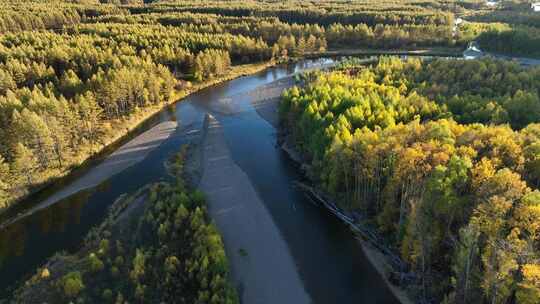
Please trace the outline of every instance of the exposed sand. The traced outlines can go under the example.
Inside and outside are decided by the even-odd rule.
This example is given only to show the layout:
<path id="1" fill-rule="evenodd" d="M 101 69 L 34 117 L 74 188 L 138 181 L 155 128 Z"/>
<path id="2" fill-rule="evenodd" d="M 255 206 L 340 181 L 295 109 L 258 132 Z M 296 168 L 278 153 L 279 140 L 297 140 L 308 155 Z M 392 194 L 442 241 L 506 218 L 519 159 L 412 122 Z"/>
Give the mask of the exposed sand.
<path id="1" fill-rule="evenodd" d="M 230 262 L 233 282 L 238 287 L 241 303 L 252 304 L 261 304 L 292 303 L 298 304 L 311 303 L 310 297 L 306 292 L 288 248 L 270 214 L 257 194 L 248 177 L 234 162 L 228 149 L 222 127 L 218 121 L 209 115 L 206 132 L 201 147 L 203 158 L 202 164 L 203 172 L 199 187 L 207 196 L 209 207 L 209 212 L 217 225 L 224 240 L 226 251 Z"/>
<path id="2" fill-rule="evenodd" d="M 109 156 L 101 163 L 73 181 L 61 190 L 55 193 L 29 210 L 3 224 L 7 225 L 10 223 L 51 205 L 82 190 L 93 188 L 114 175 L 141 161 L 153 150 L 172 135 L 177 130 L 177 122 L 170 121 L 159 124 L 138 136 L 121 147 Z"/>
<path id="3" fill-rule="evenodd" d="M 251 100 L 252 105 L 261 117 L 270 123 L 273 127 L 277 129 L 279 125 L 278 106 L 281 95 L 285 89 L 292 87 L 294 83 L 293 77 L 291 76 L 273 82 L 267 85 L 262 86 L 250 92 Z"/>
<path id="4" fill-rule="evenodd" d="M 359 242 L 365 255 L 381 276 L 394 295 L 401 303 L 406 304 L 412 304 L 414 303 L 411 299 L 407 294 L 406 291 L 398 286 L 393 285 L 387 278 L 387 274 L 391 271 L 391 266 L 387 262 L 386 257 L 382 253 L 367 242 L 360 239 L 358 239 Z"/>
<path id="5" fill-rule="evenodd" d="M 234 108 L 235 111 L 228 110 L 230 112 L 237 112 L 248 109 L 255 109 L 259 115 L 277 129 L 279 125 L 278 106 L 281 95 L 285 89 L 292 87 L 294 84 L 293 76 L 288 76 L 264 85 L 262 85 L 252 90 L 228 98 L 233 101 L 233 104 L 228 104 L 229 108 Z M 247 106 L 244 104 L 239 104 L 236 100 L 245 101 L 247 97 L 251 105 Z"/>

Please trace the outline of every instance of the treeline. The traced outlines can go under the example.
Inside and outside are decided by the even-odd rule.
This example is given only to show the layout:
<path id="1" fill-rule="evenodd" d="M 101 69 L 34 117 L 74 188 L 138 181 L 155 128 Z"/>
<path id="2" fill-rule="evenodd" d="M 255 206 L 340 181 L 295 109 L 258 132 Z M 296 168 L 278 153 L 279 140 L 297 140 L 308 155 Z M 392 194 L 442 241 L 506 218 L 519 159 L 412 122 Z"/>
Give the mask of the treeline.
<path id="1" fill-rule="evenodd" d="M 302 37 L 307 40 L 310 34 L 321 40 L 325 39 L 330 48 L 352 47 L 359 48 L 392 48 L 466 45 L 470 40 L 480 40 L 482 48 L 491 51 L 524 56 L 537 56 L 538 39 L 534 26 L 533 16 L 522 10 L 496 10 L 483 15 L 469 10 L 479 8 L 476 1 L 403 1 L 398 3 L 391 1 L 344 2 L 338 1 L 287 1 L 279 3 L 261 0 L 248 2 L 201 1 L 152 1 L 144 5 L 137 1 L 99 1 L 106 4 L 100 4 L 96 1 L 56 1 L 54 10 L 44 1 L 35 1 L 22 4 L 14 0 L 10 0 L 5 6 L 5 12 L 0 19 L 0 32 L 7 32 L 42 29 L 61 30 L 82 23 L 96 23 L 161 24 L 167 26 L 171 25 L 187 31 L 216 34 L 227 33 L 249 37 L 255 40 L 261 39 L 270 46 L 274 45 L 280 37 L 293 35 L 297 41 Z M 483 22 L 462 24 L 453 32 L 454 12 L 466 14 L 468 19 Z M 512 26 L 499 26 L 499 22 L 506 22 Z M 269 56 L 267 52 L 260 57 Z"/>
<path id="2" fill-rule="evenodd" d="M 540 15 L 532 10 L 531 5 L 535 1 L 503 1 L 500 8 L 495 10 L 481 11 L 476 12 L 467 18 L 472 21 L 487 23 L 505 23 L 535 27 L 540 27 Z"/>
<path id="3" fill-rule="evenodd" d="M 121 199 L 114 204 L 105 222 L 89 233 L 81 250 L 74 255 L 60 255 L 52 258 L 48 264 L 38 270 L 37 274 L 16 292 L 14 300 L 18 303 L 35 303 L 39 302 L 56 303 L 193 303 L 220 303 L 229 304 L 238 303 L 236 292 L 228 281 L 228 263 L 221 237 L 207 215 L 205 200 L 202 193 L 188 190 L 182 179 L 185 151 L 175 158 L 176 183 L 157 183 L 129 197 Z"/>
<path id="4" fill-rule="evenodd" d="M 511 30 L 510 25 L 505 23 L 490 23 L 468 22 L 464 22 L 456 28 L 456 32 L 455 39 L 457 43 L 466 46 L 468 42 L 473 41 L 485 32 L 495 31 L 496 32 L 507 31 Z"/>
<path id="5" fill-rule="evenodd" d="M 540 28 L 540 16 L 537 12 L 533 12 L 529 4 L 524 11 L 517 11 L 505 10 L 495 11 L 483 14 L 479 14 L 472 17 L 471 21 L 481 22 L 488 23 L 505 23 Z"/>
<path id="6" fill-rule="evenodd" d="M 241 17 L 246 16 L 269 17 L 278 17 L 282 22 L 291 23 L 329 25 L 336 23 L 348 25 L 363 23 L 372 26 L 379 24 L 393 25 L 416 24 L 452 25 L 453 21 L 453 15 L 432 7 L 421 1 L 403 1 L 398 3 L 390 1 L 359 1 L 355 2 L 345 1 L 296 1 L 290 0 L 278 3 L 271 1 L 252 1 L 248 2 L 230 1 L 162 1 L 153 6 L 147 7 L 132 7 L 128 9 L 134 14 L 156 12 L 160 13 L 177 12 L 186 12 Z M 436 3 L 439 1 L 427 1 Z"/>
<path id="7" fill-rule="evenodd" d="M 351 47 L 366 48 L 394 48 L 416 46 L 442 46 L 453 45 L 451 28 L 447 26 L 425 25 L 382 25 L 368 26 L 367 24 L 347 25 L 337 23 L 326 26 L 321 26 L 317 24 L 290 24 L 279 22 L 270 22 L 264 21 L 256 24 L 243 23 L 225 24 L 198 24 L 188 23 L 179 26 L 188 30 L 216 33 L 224 32 L 262 38 L 271 45 L 284 36 L 294 36 L 298 39 L 312 35 L 319 39 L 324 39 L 330 47 L 335 48 Z"/>
<path id="8" fill-rule="evenodd" d="M 535 27 L 531 27 L 502 23 L 483 23 L 467 22 L 459 26 L 455 39 L 457 43 L 464 45 L 473 40 L 477 41 L 483 51 L 487 51 L 504 54 L 508 54 L 518 56 L 527 56 L 536 57 L 540 56 L 540 29 Z"/>
<path id="9" fill-rule="evenodd" d="M 209 14 L 177 13 L 160 14 L 156 13 L 139 15 L 105 16 L 93 20 L 101 22 L 110 21 L 122 23 L 136 23 L 172 25 L 186 31 L 200 32 L 217 34 L 222 33 L 227 33 L 260 39 L 261 38 L 269 45 L 275 44 L 281 36 L 294 36 L 297 40 L 302 37 L 306 38 L 312 35 L 321 40 L 326 40 L 329 46 L 335 48 L 349 47 L 372 48 L 393 48 L 417 46 L 448 46 L 453 44 L 452 28 L 446 25 L 426 24 L 406 24 L 386 25 L 382 24 L 370 25 L 363 23 L 351 25 L 344 23 L 334 23 L 326 26 L 318 23 L 309 24 L 287 23 L 281 21 L 277 18 L 263 17 L 259 18 L 251 16 L 233 17 Z"/>
<path id="10" fill-rule="evenodd" d="M 529 56 L 540 57 L 540 29 L 536 27 L 516 26 L 511 29 L 512 30 L 500 31 L 495 30 L 484 32 L 476 38 L 484 50 L 507 54 L 512 54 L 520 56 Z"/>
<path id="11" fill-rule="evenodd" d="M 365 69 L 346 68 L 345 72 L 316 75 L 316 79 L 300 93 L 297 88 L 287 93 L 299 96 L 286 98 L 282 105 L 282 113 L 294 113 L 295 117 L 302 118 L 297 122 L 303 131 L 298 133 L 303 145 L 309 146 L 313 155 L 322 156 L 327 145 L 332 139 L 333 133 L 325 133 L 325 128 L 335 120 L 339 121 L 352 132 L 356 129 L 381 127 L 385 127 L 419 118 L 423 120 L 450 117 L 461 123 L 510 124 L 516 128 L 522 128 L 531 123 L 540 122 L 540 68 L 524 68 L 515 63 L 499 60 L 481 60 L 473 61 L 440 59 L 426 62 L 414 58 L 404 61 L 391 57 L 381 59 L 373 68 Z M 306 113 L 295 113 L 296 109 Z"/>
<path id="12" fill-rule="evenodd" d="M 135 54 L 143 57 L 149 55 L 156 61 L 173 69 L 182 69 L 183 74 L 188 74 L 195 56 L 201 51 L 208 49 L 215 49 L 227 51 L 232 61 L 237 63 L 259 61 L 270 59 L 271 49 L 262 39 L 255 39 L 241 35 L 235 35 L 224 33 L 209 33 L 193 31 L 186 31 L 180 28 L 157 25 L 150 25 L 102 24 L 86 24 L 71 28 L 67 32 L 74 37 L 81 34 L 87 34 L 99 36 L 106 43 L 115 47 L 119 44 L 130 48 Z"/>
<path id="13" fill-rule="evenodd" d="M 422 46 L 451 46 L 453 43 L 451 27 L 445 26 L 438 26 L 430 24 L 426 25 L 383 25 L 379 24 L 369 28 L 366 24 L 344 26 L 340 24 L 333 24 L 326 30 L 326 36 L 328 43 L 334 47 L 381 48 L 398 48 Z"/>
<path id="14" fill-rule="evenodd" d="M 274 1 L 260 1 L 244 3 L 216 1 L 190 2 L 161 1 L 146 7 L 136 6 L 128 7 L 131 14 L 122 16 L 124 21 L 133 22 L 134 18 L 144 18 L 146 22 L 157 22 L 163 24 L 194 28 L 213 33 L 226 32 L 255 37 L 262 37 L 271 46 L 281 36 L 294 35 L 298 40 L 300 36 L 306 37 L 312 34 L 318 38 L 325 38 L 329 47 L 391 48 L 465 45 L 472 40 L 479 40 L 483 49 L 490 51 L 521 56 L 538 56 L 539 44 L 534 12 L 530 12 L 530 5 L 516 5 L 505 3 L 503 9 L 486 12 L 482 10 L 477 12 L 481 7 L 479 2 L 429 1 L 376 2 L 372 1 L 362 2 L 312 2 L 286 1 L 277 5 Z M 466 19 L 478 22 L 459 24 L 454 32 L 454 12 L 465 15 Z M 324 33 L 316 34 L 308 30 L 315 25 L 323 29 Z M 307 27 L 299 34 L 298 28 Z M 288 31 L 286 27 L 297 27 Z M 272 37 L 267 37 L 270 31 Z"/>
<path id="15" fill-rule="evenodd" d="M 452 119 L 465 119 L 448 104 L 454 94 L 467 100 L 461 104 L 461 111 L 475 98 L 498 98 L 502 94 L 532 94 L 533 100 L 519 111 L 522 115 L 539 107 L 537 80 L 507 84 L 503 81 L 488 80 L 500 73 L 513 77 L 538 77 L 538 69 L 530 74 L 516 65 L 485 61 L 437 61 L 430 63 L 415 61 L 401 62 L 396 59 L 385 59 L 373 68 L 347 67 L 344 71 L 306 75 L 301 88 L 295 87 L 284 93 L 279 115 L 294 141 L 312 165 L 309 174 L 345 210 L 362 212 L 386 239 L 390 248 L 399 253 L 416 279 L 407 282 L 409 291 L 421 300 L 434 303 L 538 303 L 540 296 L 539 274 L 540 193 L 537 189 L 540 179 L 538 167 L 539 126 L 540 116 L 531 117 L 531 122 L 518 132 L 507 125 L 459 124 Z M 468 117 L 468 123 L 475 121 L 476 117 Z"/>
<path id="16" fill-rule="evenodd" d="M 0 33 L 28 31 L 33 30 L 60 30 L 65 27 L 71 26 L 79 23 L 87 19 L 110 14 L 122 14 L 127 12 L 115 6 L 109 5 L 101 5 L 96 1 L 88 1 L 88 3 L 81 1 L 71 3 L 67 1 L 21 1 L 9 0 L 0 4 Z"/>

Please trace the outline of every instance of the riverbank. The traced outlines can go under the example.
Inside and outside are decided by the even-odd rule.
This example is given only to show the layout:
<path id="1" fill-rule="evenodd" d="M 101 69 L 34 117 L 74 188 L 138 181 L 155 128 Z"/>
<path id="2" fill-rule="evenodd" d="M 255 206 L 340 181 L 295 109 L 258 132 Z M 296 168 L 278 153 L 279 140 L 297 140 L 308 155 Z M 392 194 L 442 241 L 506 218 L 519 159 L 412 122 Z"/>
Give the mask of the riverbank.
<path id="1" fill-rule="evenodd" d="M 205 124 L 204 140 L 201 146 L 202 160 L 202 174 L 199 189 L 206 194 L 209 206 L 209 212 L 221 233 L 224 240 L 226 252 L 231 265 L 231 274 L 239 293 L 242 303 L 270 304 L 275 303 L 311 303 L 311 299 L 306 292 L 298 273 L 297 268 L 287 246 L 267 209 L 251 183 L 249 177 L 235 163 L 230 153 L 221 123 L 209 115 Z"/>
<path id="2" fill-rule="evenodd" d="M 127 118 L 119 120 L 106 122 L 107 128 L 114 131 L 108 135 L 101 139 L 101 143 L 88 150 L 84 150 L 83 154 L 73 157 L 70 161 L 66 162 L 64 168 L 59 170 L 51 170 L 50 174 L 37 182 L 33 189 L 11 201 L 6 208 L 0 209 L 0 215 L 4 215 L 17 206 L 19 203 L 31 200 L 33 195 L 47 188 L 52 187 L 56 184 L 65 184 L 73 178 L 80 178 L 85 179 L 85 176 L 89 174 L 88 168 L 94 165 L 102 163 L 110 159 L 112 155 L 107 155 L 119 147 L 121 148 L 128 145 L 133 141 L 137 141 L 138 135 L 134 135 L 139 127 L 150 121 L 166 107 L 175 104 L 190 95 L 206 88 L 237 78 L 257 73 L 275 64 L 274 60 L 267 62 L 233 66 L 227 74 L 201 83 L 197 83 L 180 91 L 174 92 L 173 97 L 169 100 L 158 105 L 154 105 L 140 109 Z M 13 222 L 13 216 L 17 216 L 21 213 L 27 213 L 27 210 L 16 210 L 16 215 L 11 215 L 0 224 L 2 226 L 9 222 Z M 76 186 L 80 190 L 89 188 L 96 185 L 95 182 L 83 182 Z M 121 171 L 111 170 L 109 174 L 102 174 L 101 181 Z M 133 136 L 136 137 L 126 144 L 125 141 Z M 30 207 L 34 207 L 37 205 L 33 201 Z M 142 142 L 138 142 L 139 146 L 147 143 Z M 47 198 L 50 204 L 51 199 Z M 125 170 L 128 166 L 123 167 Z M 147 140 L 151 140 L 150 136 Z M 166 139 L 162 137 L 162 141 Z"/>
<path id="3" fill-rule="evenodd" d="M 365 235 L 373 236 L 373 230 L 368 224 L 357 218 L 354 219 L 335 207 L 335 205 L 331 208 L 326 204 L 317 203 L 320 207 L 328 210 L 340 220 L 344 224 L 351 228 L 352 233 L 357 235 L 356 239 L 360 245 L 363 253 L 376 270 L 396 299 L 403 304 L 413 304 L 414 302 L 406 289 L 400 286 L 393 284 L 390 280 L 391 275 L 396 272 L 396 267 L 392 265 L 392 261 L 396 259 L 396 255 L 383 245 L 379 236 L 375 240 Z M 288 141 L 288 137 L 284 136 L 283 139 L 282 149 L 287 153 L 291 160 L 295 161 L 299 166 L 307 177 L 309 164 L 302 160 L 301 154 L 295 149 L 294 144 Z M 368 233 L 364 232 L 360 227 L 363 227 Z M 363 233 L 361 237 L 361 232 Z"/>
<path id="4" fill-rule="evenodd" d="M 379 250 L 367 242 L 362 240 L 358 238 L 358 242 L 359 242 L 365 255 L 383 279 L 396 298 L 403 304 L 414 304 L 414 302 L 408 294 L 406 290 L 397 286 L 393 284 L 389 281 L 388 276 L 392 269 L 387 260 L 386 256 Z"/>
<path id="5" fill-rule="evenodd" d="M 172 121 L 161 123 L 141 134 L 127 143 L 111 154 L 98 165 L 92 168 L 63 188 L 25 211 L 20 213 L 0 224 L 0 228 L 8 225 L 13 222 L 30 215 L 78 192 L 87 189 L 92 188 L 97 186 L 112 176 L 132 166 L 141 161 L 152 151 L 165 141 L 174 135 L 179 136 L 177 133 L 177 123 Z"/>
<path id="6" fill-rule="evenodd" d="M 489 56 L 496 58 L 501 59 L 518 62 L 520 65 L 528 67 L 532 67 L 540 65 L 540 58 L 521 57 L 496 53 L 487 52 L 486 55 Z"/>
<path id="7" fill-rule="evenodd" d="M 282 91 L 292 86 L 295 82 L 291 76 L 286 78 L 258 88 L 250 94 L 255 97 L 251 100 L 252 104 L 259 115 L 281 133 L 284 131 L 280 129 L 278 112 L 278 108 Z M 388 278 L 392 270 L 388 257 L 379 250 L 366 241 L 361 238 L 357 238 L 364 254 L 382 278 L 395 297 L 403 304 L 412 304 L 414 303 L 408 295 L 406 290 L 391 283 Z M 293 143 L 286 141 L 287 136 L 280 134 L 279 139 L 282 149 L 292 160 L 301 165 L 302 168 L 308 166 L 302 162 L 300 154 L 295 151 Z"/>
<path id="8" fill-rule="evenodd" d="M 356 48 L 350 49 L 346 48 L 332 49 L 322 52 L 307 53 L 306 58 L 314 58 L 324 56 L 366 56 L 391 55 L 398 56 L 402 55 L 423 56 L 450 57 L 463 57 L 463 48 L 439 47 L 433 47 L 431 48 L 421 48 L 399 49 L 368 49 Z"/>

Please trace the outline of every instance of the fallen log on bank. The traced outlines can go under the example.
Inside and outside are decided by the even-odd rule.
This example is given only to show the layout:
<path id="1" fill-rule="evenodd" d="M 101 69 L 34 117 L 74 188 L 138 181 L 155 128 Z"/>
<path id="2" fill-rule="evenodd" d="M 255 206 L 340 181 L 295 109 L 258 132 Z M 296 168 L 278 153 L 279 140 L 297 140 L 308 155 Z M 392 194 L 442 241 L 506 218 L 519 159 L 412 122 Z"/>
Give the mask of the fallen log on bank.
<path id="1" fill-rule="evenodd" d="M 337 217 L 349 227 L 361 241 L 366 242 L 378 250 L 385 256 L 387 264 L 391 267 L 392 273 L 390 274 L 392 281 L 400 285 L 416 281 L 419 279 L 417 275 L 408 271 L 408 267 L 406 263 L 389 248 L 385 243 L 383 239 L 373 228 L 369 227 L 361 220 L 356 219 L 353 215 L 340 208 L 329 198 L 321 192 L 306 184 L 298 181 L 293 184 L 294 186 L 302 190 L 312 203 L 323 207 Z"/>

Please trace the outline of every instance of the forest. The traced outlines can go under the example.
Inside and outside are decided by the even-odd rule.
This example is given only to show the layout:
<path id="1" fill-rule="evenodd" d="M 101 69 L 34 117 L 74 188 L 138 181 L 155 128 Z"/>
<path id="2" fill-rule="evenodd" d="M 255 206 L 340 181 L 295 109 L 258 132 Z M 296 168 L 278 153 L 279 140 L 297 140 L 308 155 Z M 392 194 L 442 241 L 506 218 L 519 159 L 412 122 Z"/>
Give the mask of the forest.
<path id="1" fill-rule="evenodd" d="M 16 291 L 15 303 L 171 303 L 216 303 L 231 304 L 238 303 L 236 292 L 228 281 L 228 264 L 221 237 L 209 219 L 203 194 L 190 189 L 183 178 L 187 148 L 182 148 L 181 152 L 175 156 L 170 166 L 172 172 L 175 176 L 174 181 L 151 184 L 133 194 L 117 200 L 111 208 L 105 221 L 87 235 L 82 249 L 74 254 L 57 254 L 26 283 Z"/>
<path id="2" fill-rule="evenodd" d="M 536 303 L 540 297 L 539 235 L 540 231 L 539 153 L 540 141 L 540 102 L 539 98 L 540 68 L 526 69 L 514 63 L 490 60 L 475 61 L 437 60 L 426 62 L 416 59 L 381 58 L 378 63 L 368 67 L 357 66 L 352 62 L 342 64 L 336 71 L 306 74 L 299 85 L 284 92 L 280 110 L 283 126 L 290 132 L 293 141 L 311 166 L 309 176 L 336 200 L 341 208 L 366 215 L 371 223 L 419 279 L 411 283 L 410 292 L 423 301 L 443 303 Z"/>
<path id="3" fill-rule="evenodd" d="M 13 30 L 0 37 L 0 142 L 0 208 L 6 207 L 18 198 L 25 196 L 33 187 L 65 172 L 99 150 L 120 132 L 132 118 L 147 108 L 165 104 L 175 99 L 177 95 L 189 88 L 190 82 L 199 82 L 224 75 L 233 63 L 267 60 L 271 57 L 271 49 L 265 42 L 240 35 L 195 32 L 160 25 L 79 23 L 79 20 L 103 13 L 113 13 L 120 10 L 114 6 L 96 10 L 72 9 L 68 5 L 62 13 L 45 11 L 42 22 L 47 25 L 49 18 L 53 19 L 65 27 L 61 32 L 51 31 L 27 32 L 18 29 L 37 29 L 50 27 L 41 23 L 27 24 L 28 19 L 8 16 L 3 16 L 5 23 L 13 26 Z"/>
<path id="4" fill-rule="evenodd" d="M 528 1 L 503 1 L 493 9 L 480 0 L 383 0 L 283 1 L 265 0 L 231 1 L 121 0 L 5 0 L 0 5 L 0 213 L 84 165 L 159 109 L 205 86 L 240 75 L 235 72 L 246 65 L 259 67 L 347 50 L 447 50 L 459 56 L 468 43 L 476 40 L 484 51 L 520 56 L 540 57 L 540 15 L 532 13 Z M 540 68 L 524 68 L 513 62 L 488 59 L 469 61 L 445 59 L 413 59 L 383 58 L 367 68 L 349 60 L 330 72 L 305 73 L 297 85 L 284 93 L 279 111 L 283 125 L 310 166 L 308 175 L 345 210 L 364 214 L 393 251 L 399 254 L 415 277 L 408 291 L 425 303 L 537 303 L 540 296 L 540 82 Z M 139 193 L 149 200 L 148 206 L 130 221 L 128 230 L 119 230 L 120 212 L 141 198 L 135 194 L 117 202 L 105 223 L 89 234 L 81 252 L 56 256 L 58 271 L 44 267 L 15 295 L 20 302 L 32 303 L 37 299 L 53 302 L 156 303 L 176 301 L 183 303 L 237 303 L 237 296 L 227 281 L 228 268 L 221 238 L 207 215 L 203 194 L 187 188 L 179 174 L 176 182 L 155 184 Z"/>

